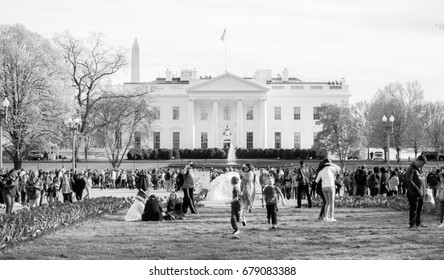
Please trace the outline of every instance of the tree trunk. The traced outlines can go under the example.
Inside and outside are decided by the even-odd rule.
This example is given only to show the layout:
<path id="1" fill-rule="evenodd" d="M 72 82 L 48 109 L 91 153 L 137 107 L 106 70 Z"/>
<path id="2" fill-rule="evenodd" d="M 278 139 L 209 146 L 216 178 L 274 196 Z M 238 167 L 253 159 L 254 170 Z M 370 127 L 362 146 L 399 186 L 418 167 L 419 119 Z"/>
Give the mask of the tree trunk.
<path id="1" fill-rule="evenodd" d="M 84 152 L 84 159 L 87 160 L 88 156 L 88 149 L 87 145 L 85 145 Z"/>
<path id="2" fill-rule="evenodd" d="M 14 170 L 20 170 L 22 167 L 22 159 L 16 159 L 15 157 L 13 161 L 14 165 Z"/>
<path id="3" fill-rule="evenodd" d="M 400 160 L 400 149 L 398 148 L 396 148 L 397 154 L 397 163 L 399 166 Z"/>

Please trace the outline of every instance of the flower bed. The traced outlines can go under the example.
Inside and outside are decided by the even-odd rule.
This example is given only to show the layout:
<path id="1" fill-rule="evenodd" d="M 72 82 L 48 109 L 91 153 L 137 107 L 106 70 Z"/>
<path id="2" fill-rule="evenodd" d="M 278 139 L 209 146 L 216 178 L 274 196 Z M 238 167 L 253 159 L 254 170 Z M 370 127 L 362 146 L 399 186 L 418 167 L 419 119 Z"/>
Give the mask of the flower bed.
<path id="1" fill-rule="evenodd" d="M 25 241 L 32 238 L 36 237 L 66 225 L 74 224 L 88 219 L 106 214 L 116 213 L 118 210 L 129 208 L 131 204 L 131 200 L 126 198 L 106 197 L 100 197 L 70 204 L 66 204 L 59 202 L 52 205 L 45 205 L 32 209 L 25 208 L 12 214 L 6 214 L 0 215 L 0 250 L 17 242 Z"/>
<path id="2" fill-rule="evenodd" d="M 409 204 L 407 198 L 403 196 L 388 197 L 378 196 L 373 197 L 369 196 L 362 197 L 358 196 L 354 196 L 344 195 L 335 198 L 335 207 L 342 208 L 369 208 L 373 207 L 386 208 L 390 208 L 403 211 L 409 211 Z M 439 201 L 435 201 L 435 206 L 424 205 L 423 212 L 431 214 L 439 213 L 440 207 Z M 318 207 L 322 206 L 322 201 L 320 197 L 313 198 L 313 206 Z"/>

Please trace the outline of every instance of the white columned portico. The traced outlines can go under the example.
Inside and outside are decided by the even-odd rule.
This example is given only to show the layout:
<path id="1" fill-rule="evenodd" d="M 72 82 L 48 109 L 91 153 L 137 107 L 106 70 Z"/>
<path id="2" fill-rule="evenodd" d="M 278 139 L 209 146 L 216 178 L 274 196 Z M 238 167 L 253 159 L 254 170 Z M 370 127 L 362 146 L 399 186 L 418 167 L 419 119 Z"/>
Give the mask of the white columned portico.
<path id="1" fill-rule="evenodd" d="M 243 147 L 242 138 L 243 132 L 243 121 L 242 123 L 243 117 L 243 103 L 241 98 L 238 98 L 237 101 L 237 121 L 236 142 L 236 146 L 240 148 Z"/>
<path id="2" fill-rule="evenodd" d="M 268 146 L 267 139 L 268 135 L 267 126 L 267 100 L 266 98 L 262 98 L 260 99 L 261 103 L 261 117 L 260 134 L 263 137 L 261 141 L 262 142 L 262 146 L 264 149 L 269 147 Z"/>
<path id="3" fill-rule="evenodd" d="M 213 147 L 218 147 L 219 132 L 218 129 L 218 105 L 219 107 L 218 99 L 213 99 L 213 137 Z"/>
<path id="4" fill-rule="evenodd" d="M 190 127 L 189 134 L 189 139 L 191 148 L 194 149 L 196 148 L 195 141 L 195 121 L 194 114 L 195 116 L 194 105 L 194 99 L 189 99 L 188 108 L 188 115 L 189 129 Z"/>

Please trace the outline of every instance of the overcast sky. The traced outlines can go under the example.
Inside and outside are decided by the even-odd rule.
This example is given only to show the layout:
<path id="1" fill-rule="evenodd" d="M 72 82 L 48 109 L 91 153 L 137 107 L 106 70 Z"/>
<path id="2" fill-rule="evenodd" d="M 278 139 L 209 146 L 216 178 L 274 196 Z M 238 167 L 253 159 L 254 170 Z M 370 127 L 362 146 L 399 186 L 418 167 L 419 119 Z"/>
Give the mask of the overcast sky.
<path id="1" fill-rule="evenodd" d="M 287 67 L 291 76 L 307 81 L 321 81 L 338 80 L 345 77 L 353 95 L 352 101 L 371 98 L 378 89 L 391 82 L 419 81 L 424 89 L 426 100 L 444 100 L 444 29 L 436 28 L 435 23 L 444 23 L 444 0 L 374 0 L 370 1 L 356 0 L 221 0 L 164 0 L 160 1 L 114 0 L 2 0 L 0 6 L 0 24 L 22 23 L 30 30 L 49 38 L 68 29 L 76 36 L 83 38 L 92 32 L 103 32 L 107 45 L 122 46 L 130 51 L 133 41 L 137 36 L 141 54 L 141 81 L 150 81 L 158 77 L 164 77 L 167 67 L 175 73 L 185 68 L 196 69 L 198 75 L 216 76 L 225 72 L 225 44 L 220 38 L 227 25 L 228 71 L 239 76 L 251 75 L 258 69 L 271 69 L 274 77 Z M 130 81 L 130 71 L 128 67 L 112 80 L 115 84 Z"/>

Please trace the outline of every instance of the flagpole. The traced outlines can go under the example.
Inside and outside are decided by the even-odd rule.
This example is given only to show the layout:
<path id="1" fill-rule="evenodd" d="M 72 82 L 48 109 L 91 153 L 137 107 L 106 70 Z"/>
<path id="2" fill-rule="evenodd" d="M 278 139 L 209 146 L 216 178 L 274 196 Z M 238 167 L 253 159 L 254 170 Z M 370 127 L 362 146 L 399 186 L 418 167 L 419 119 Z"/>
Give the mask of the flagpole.
<path id="1" fill-rule="evenodd" d="M 225 43 L 225 72 L 227 72 L 227 38 L 226 29 L 226 25 L 225 28 L 225 41 L 224 39 Z"/>

